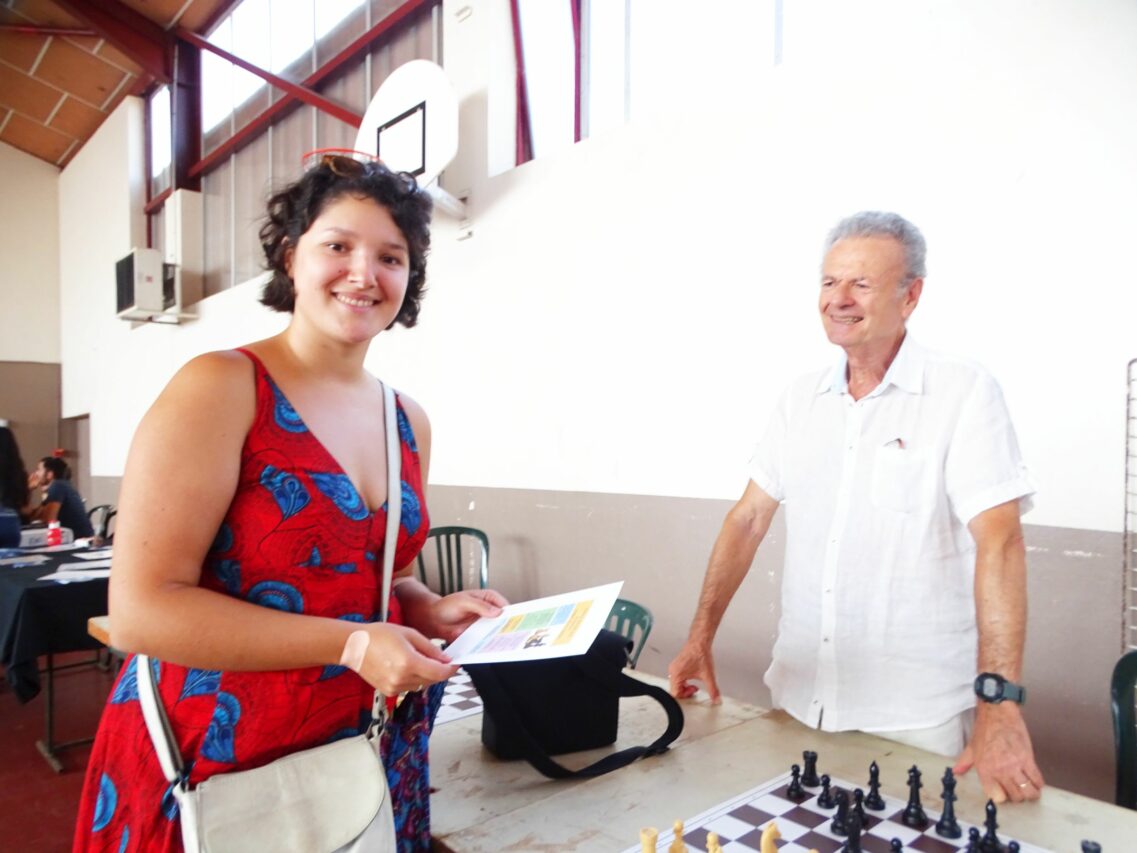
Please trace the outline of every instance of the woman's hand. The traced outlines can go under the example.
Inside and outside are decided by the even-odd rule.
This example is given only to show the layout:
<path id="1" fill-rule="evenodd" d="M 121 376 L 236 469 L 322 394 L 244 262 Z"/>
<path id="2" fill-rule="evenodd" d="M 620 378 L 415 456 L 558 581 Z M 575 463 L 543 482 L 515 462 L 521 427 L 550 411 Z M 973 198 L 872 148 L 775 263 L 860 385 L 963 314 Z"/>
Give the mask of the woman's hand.
<path id="1" fill-rule="evenodd" d="M 482 617 L 497 617 L 508 602 L 499 592 L 490 589 L 462 590 L 437 599 L 431 603 L 427 617 L 431 629 L 429 633 L 451 643 L 473 622 Z"/>
<path id="2" fill-rule="evenodd" d="M 357 670 L 362 678 L 385 695 L 392 696 L 421 689 L 426 685 L 447 679 L 457 671 L 458 667 L 449 663 L 449 657 L 427 638 L 413 628 L 387 623 L 371 623 L 359 627 L 369 635 L 369 641 L 363 655 L 362 663 Z"/>

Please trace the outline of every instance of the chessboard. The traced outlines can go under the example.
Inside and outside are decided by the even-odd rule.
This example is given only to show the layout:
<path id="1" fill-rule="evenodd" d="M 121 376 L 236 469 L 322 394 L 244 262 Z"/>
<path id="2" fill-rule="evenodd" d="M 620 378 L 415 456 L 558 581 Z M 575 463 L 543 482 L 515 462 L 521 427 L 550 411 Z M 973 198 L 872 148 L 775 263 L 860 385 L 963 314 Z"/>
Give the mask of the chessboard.
<path id="1" fill-rule="evenodd" d="M 835 808 L 821 808 L 816 801 L 821 788 L 804 786 L 805 798 L 798 802 L 786 796 L 792 774 L 786 773 L 683 821 L 683 841 L 691 853 L 705 853 L 708 833 L 715 832 L 724 853 L 759 853 L 762 831 L 770 821 L 774 821 L 781 836 L 776 842 L 779 853 L 808 853 L 811 849 L 823 853 L 836 853 L 843 848 L 846 838 L 831 831 Z M 860 847 L 866 853 L 889 853 L 891 839 L 900 838 L 903 850 L 924 853 L 954 853 L 967 850 L 969 831 L 974 825 L 982 834 L 986 827 L 959 819 L 961 838 L 949 839 L 938 836 L 934 827 L 941 813 L 925 806 L 929 826 L 923 830 L 912 829 L 900 822 L 907 802 L 882 794 L 886 808 L 877 811 L 869 810 Z M 867 787 L 863 781 L 856 783 L 834 778 L 831 787 L 849 791 Z M 665 852 L 674 839 L 674 833 L 669 830 L 658 834 L 657 849 Z M 1019 853 L 1050 853 L 1043 848 L 1020 842 Z M 641 853 L 642 846 L 638 844 L 625 849 L 624 853 Z M 670 821 L 665 815 L 659 822 L 665 827 Z M 1004 846 L 1012 839 L 1002 836 Z"/>
<path id="2" fill-rule="evenodd" d="M 448 680 L 439 710 L 435 720 L 435 726 L 482 712 L 483 707 L 481 698 L 474 687 L 469 675 L 463 669 L 459 669 L 457 673 Z"/>

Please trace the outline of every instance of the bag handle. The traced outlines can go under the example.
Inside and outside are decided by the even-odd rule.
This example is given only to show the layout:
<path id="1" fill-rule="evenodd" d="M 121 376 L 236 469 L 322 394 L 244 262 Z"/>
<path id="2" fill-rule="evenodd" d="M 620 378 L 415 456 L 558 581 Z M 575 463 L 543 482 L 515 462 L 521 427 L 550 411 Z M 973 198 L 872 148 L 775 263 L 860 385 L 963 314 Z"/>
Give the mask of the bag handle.
<path id="1" fill-rule="evenodd" d="M 596 777 L 625 766 L 640 758 L 664 753 L 682 731 L 684 723 L 683 713 L 677 701 L 664 689 L 635 679 L 622 672 L 615 672 L 586 655 L 581 656 L 577 663 L 586 674 L 623 697 L 644 695 L 653 698 L 663 706 L 668 718 L 668 726 L 664 733 L 650 745 L 630 747 L 610 754 L 583 768 L 571 770 L 553 760 L 529 732 L 500 681 L 492 665 L 482 667 L 476 685 L 486 707 L 492 707 L 501 724 L 518 736 L 527 761 L 546 777 L 557 779 Z"/>
<path id="2" fill-rule="evenodd" d="M 387 621 L 394 561 L 401 518 L 401 451 L 394 389 L 382 382 L 384 397 L 384 421 L 386 441 L 388 476 L 388 506 L 384 544 L 380 620 Z M 154 679 L 149 656 L 137 653 L 135 660 L 137 687 L 144 721 L 166 780 L 184 787 L 188 780 L 180 752 Z M 386 714 L 385 697 L 377 688 L 373 695 L 372 717 L 367 734 L 371 737 L 383 724 Z"/>

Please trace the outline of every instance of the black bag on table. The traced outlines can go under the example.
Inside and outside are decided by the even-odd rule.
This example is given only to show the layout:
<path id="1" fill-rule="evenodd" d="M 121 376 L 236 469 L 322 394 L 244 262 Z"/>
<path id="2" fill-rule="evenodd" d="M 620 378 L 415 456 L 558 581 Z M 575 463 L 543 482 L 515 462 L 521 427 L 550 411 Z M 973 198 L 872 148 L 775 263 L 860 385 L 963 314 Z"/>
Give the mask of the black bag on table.
<path id="1" fill-rule="evenodd" d="M 623 674 L 632 643 L 613 631 L 602 630 L 584 655 L 531 661 L 470 665 L 464 666 L 483 701 L 482 743 L 499 758 L 507 760 L 524 758 L 541 773 L 551 778 L 593 777 L 625 766 L 638 758 L 663 753 L 682 731 L 684 720 L 680 704 L 665 690 Z M 667 729 L 653 744 L 619 750 L 577 771 L 566 769 L 548 756 L 607 746 L 616 741 L 620 696 L 649 695 L 661 704 L 669 717 Z"/>

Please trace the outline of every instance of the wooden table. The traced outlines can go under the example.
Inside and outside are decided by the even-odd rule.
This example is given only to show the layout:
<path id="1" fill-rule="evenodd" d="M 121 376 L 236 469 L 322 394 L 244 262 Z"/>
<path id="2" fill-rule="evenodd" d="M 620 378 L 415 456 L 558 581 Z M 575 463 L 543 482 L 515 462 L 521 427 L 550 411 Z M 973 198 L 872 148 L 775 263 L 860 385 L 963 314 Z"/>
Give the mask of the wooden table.
<path id="1" fill-rule="evenodd" d="M 691 817 L 787 771 L 792 763 L 801 763 L 803 750 L 817 750 L 819 771 L 850 780 L 867 780 L 869 763 L 876 761 L 880 767 L 883 793 L 907 800 L 907 770 L 915 763 L 925 772 L 924 805 L 939 812 L 939 779 L 949 759 L 862 733 L 826 733 L 810 729 L 783 713 L 725 699 L 719 707 L 705 701 L 684 701 L 685 730 L 667 754 L 640 761 L 602 777 L 581 781 L 550 781 L 523 762 L 500 762 L 480 745 L 480 714 L 437 726 L 431 740 L 432 828 L 438 849 L 450 853 L 620 851 L 637 844 L 641 826 L 669 829 L 672 821 Z M 1059 853 L 1080 853 L 1083 838 L 1098 841 L 1106 853 L 1137 850 L 1137 813 L 1049 786 L 1037 802 L 999 807 L 1000 837 L 1020 839 Z M 619 747 L 648 743 L 664 731 L 665 715 L 656 702 L 640 697 L 622 700 Z M 956 816 L 982 827 L 986 800 L 973 771 L 958 780 Z M 580 766 L 609 751 L 603 749 L 563 758 L 566 766 Z M 633 673 L 646 681 L 666 685 L 664 680 Z"/>

